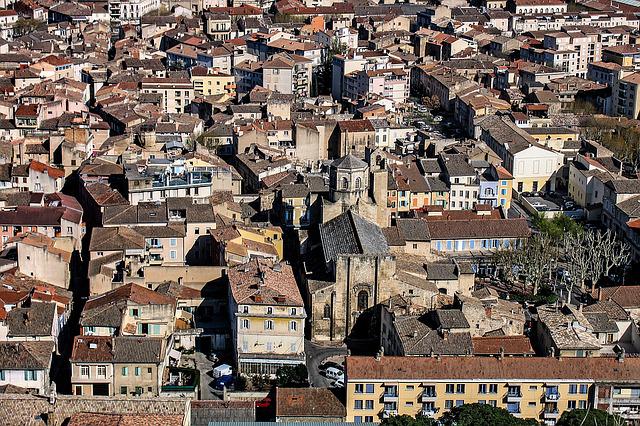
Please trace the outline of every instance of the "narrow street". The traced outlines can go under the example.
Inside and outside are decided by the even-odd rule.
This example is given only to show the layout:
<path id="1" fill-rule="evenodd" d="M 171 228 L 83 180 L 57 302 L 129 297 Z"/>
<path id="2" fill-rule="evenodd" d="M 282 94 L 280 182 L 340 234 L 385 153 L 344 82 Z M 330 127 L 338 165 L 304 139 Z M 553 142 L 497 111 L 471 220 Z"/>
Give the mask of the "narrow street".
<path id="1" fill-rule="evenodd" d="M 212 371 L 214 363 L 208 359 L 202 352 L 195 352 L 194 357 L 195 355 L 196 367 L 200 373 L 200 400 L 219 400 L 221 398 L 213 392 L 212 384 L 214 380 L 212 376 Z"/>
<path id="2" fill-rule="evenodd" d="M 347 350 L 346 346 L 324 346 L 305 340 L 305 351 L 307 359 L 307 366 L 309 374 L 309 382 L 312 387 L 329 387 L 330 382 L 327 378 L 320 374 L 319 366 L 327 359 L 333 357 L 343 357 L 347 355 Z"/>

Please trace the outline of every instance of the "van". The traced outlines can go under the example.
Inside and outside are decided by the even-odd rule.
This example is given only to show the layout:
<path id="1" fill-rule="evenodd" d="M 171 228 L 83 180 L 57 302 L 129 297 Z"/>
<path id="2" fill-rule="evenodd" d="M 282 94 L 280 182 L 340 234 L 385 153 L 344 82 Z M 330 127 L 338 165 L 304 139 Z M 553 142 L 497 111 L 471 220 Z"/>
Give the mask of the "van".
<path id="1" fill-rule="evenodd" d="M 225 364 L 221 364 L 213 369 L 212 373 L 214 378 L 219 378 L 223 376 L 230 376 L 233 374 L 231 365 Z"/>
<path id="2" fill-rule="evenodd" d="M 327 378 L 331 380 L 345 379 L 344 378 L 344 372 L 341 370 L 334 367 L 331 367 L 327 368 L 325 373 Z"/>

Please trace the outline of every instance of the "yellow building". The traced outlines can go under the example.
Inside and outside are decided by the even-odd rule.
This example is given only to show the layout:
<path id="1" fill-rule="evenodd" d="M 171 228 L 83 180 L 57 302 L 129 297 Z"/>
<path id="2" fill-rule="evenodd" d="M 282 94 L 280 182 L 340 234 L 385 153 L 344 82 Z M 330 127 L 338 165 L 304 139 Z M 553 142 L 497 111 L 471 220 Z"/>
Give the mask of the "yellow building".
<path id="1" fill-rule="evenodd" d="M 229 311 L 234 350 L 240 374 L 275 374 L 278 368 L 285 365 L 305 364 L 304 345 L 304 326 L 306 315 L 303 301 L 290 265 L 263 259 L 255 259 L 245 264 L 230 268 L 228 272 L 229 286 Z"/>
<path id="2" fill-rule="evenodd" d="M 387 417 L 396 415 L 425 416 L 438 418 L 453 407 L 471 403 L 482 403 L 506 409 L 515 416 L 522 418 L 531 418 L 553 425 L 564 411 L 576 408 L 595 407 L 616 412 L 616 405 L 608 403 L 612 394 L 623 395 L 640 386 L 640 358 L 566 358 L 520 357 L 358 357 L 350 356 L 346 362 L 347 422 L 378 422 Z M 640 404 L 640 398 L 635 397 L 635 405 Z"/>
<path id="3" fill-rule="evenodd" d="M 211 69 L 200 66 L 191 68 L 191 82 L 193 83 L 194 93 L 197 96 L 221 95 L 226 94 L 232 97 L 236 97 L 236 86 L 234 76 L 222 72 L 216 69 Z"/>
<path id="4" fill-rule="evenodd" d="M 210 230 L 210 233 L 213 239 L 212 255 L 215 265 L 234 265 L 243 264 L 256 257 L 266 258 L 276 261 L 280 261 L 283 257 L 283 251 L 282 228 L 273 226 L 257 227 L 244 226 L 238 223 L 233 224 Z"/>

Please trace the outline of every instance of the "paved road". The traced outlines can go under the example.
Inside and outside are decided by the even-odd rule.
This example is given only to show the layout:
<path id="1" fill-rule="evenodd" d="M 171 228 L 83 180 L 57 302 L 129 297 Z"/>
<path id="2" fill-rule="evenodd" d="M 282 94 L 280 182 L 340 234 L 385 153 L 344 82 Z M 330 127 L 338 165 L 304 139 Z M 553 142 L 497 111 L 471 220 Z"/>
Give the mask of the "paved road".
<path id="1" fill-rule="evenodd" d="M 213 393 L 211 385 L 214 379 L 211 377 L 213 366 L 213 362 L 212 362 L 206 358 L 205 354 L 199 352 L 195 352 L 196 367 L 200 373 L 200 399 L 205 400 L 220 400 L 220 397 Z"/>
<path id="2" fill-rule="evenodd" d="M 330 383 L 328 379 L 327 379 L 319 373 L 319 367 L 321 363 L 329 357 L 338 356 L 343 356 L 347 355 L 347 350 L 346 346 L 324 346 L 305 340 L 305 349 L 307 366 L 309 373 L 309 380 L 312 387 L 329 387 Z"/>

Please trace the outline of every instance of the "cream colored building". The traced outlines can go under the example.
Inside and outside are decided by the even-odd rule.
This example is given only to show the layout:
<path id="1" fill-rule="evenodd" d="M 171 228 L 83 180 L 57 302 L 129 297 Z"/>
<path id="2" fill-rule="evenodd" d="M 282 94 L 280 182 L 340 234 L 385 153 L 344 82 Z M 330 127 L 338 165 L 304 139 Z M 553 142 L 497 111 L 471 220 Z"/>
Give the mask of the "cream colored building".
<path id="1" fill-rule="evenodd" d="M 177 113 L 188 112 L 188 106 L 194 98 L 194 90 L 192 82 L 187 78 L 157 78 L 143 78 L 141 85 L 141 93 L 160 93 L 163 97 L 163 111 L 167 113 Z"/>
<path id="2" fill-rule="evenodd" d="M 275 263 L 268 260 L 255 259 L 245 264 L 230 268 L 228 272 L 229 286 L 229 311 L 234 353 L 236 358 L 239 372 L 245 374 L 263 374 L 274 375 L 281 366 L 305 364 L 304 343 L 304 328 L 306 315 L 303 300 L 298 289 L 291 265 L 283 263 Z"/>
<path id="3" fill-rule="evenodd" d="M 234 76 L 222 72 L 216 69 L 206 68 L 198 66 L 191 69 L 191 81 L 193 85 L 195 96 L 200 96 L 221 95 L 226 94 L 235 98 L 236 94 L 236 88 Z"/>
<path id="4" fill-rule="evenodd" d="M 455 406 L 473 403 L 487 404 L 505 409 L 515 416 L 521 418 L 530 418 L 548 424 L 554 424 L 564 411 L 576 408 L 584 409 L 597 405 L 602 396 L 598 390 L 601 383 L 606 383 L 621 395 L 640 384 L 640 359 L 592 358 L 568 358 L 562 359 L 538 357 L 359 357 L 349 356 L 346 361 L 347 422 L 379 422 L 385 418 L 398 415 L 423 416 L 438 418 Z M 611 406 L 598 408 L 612 410 Z"/>

